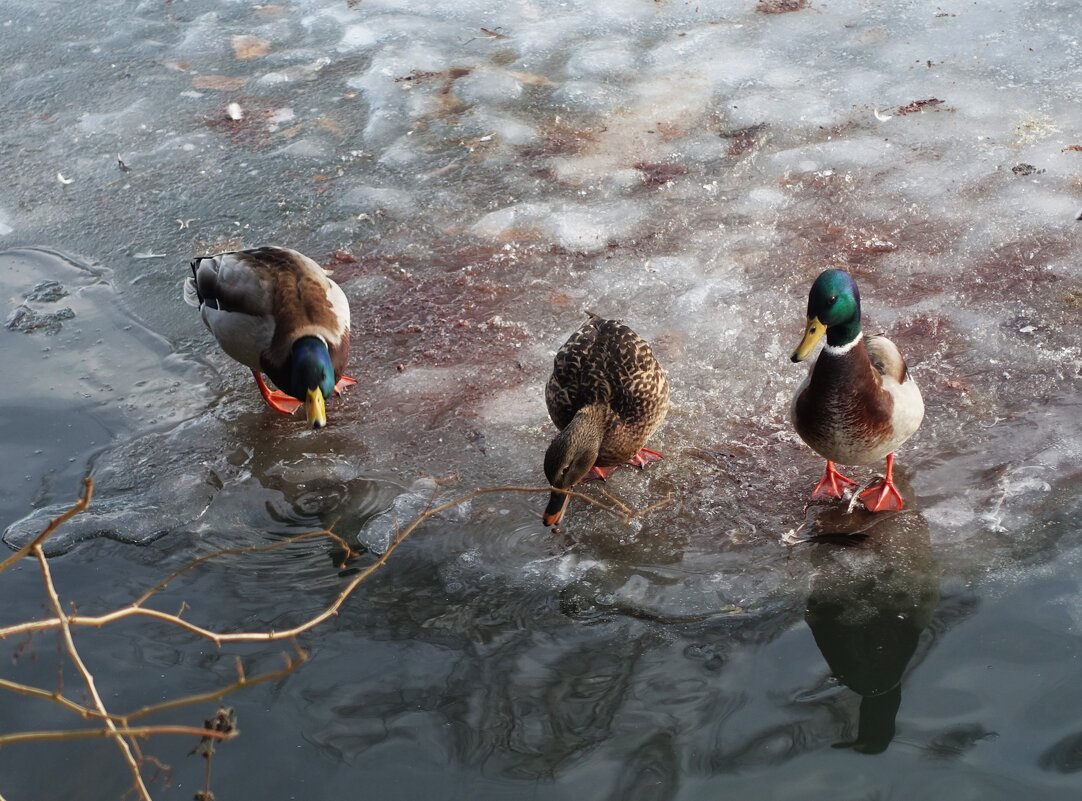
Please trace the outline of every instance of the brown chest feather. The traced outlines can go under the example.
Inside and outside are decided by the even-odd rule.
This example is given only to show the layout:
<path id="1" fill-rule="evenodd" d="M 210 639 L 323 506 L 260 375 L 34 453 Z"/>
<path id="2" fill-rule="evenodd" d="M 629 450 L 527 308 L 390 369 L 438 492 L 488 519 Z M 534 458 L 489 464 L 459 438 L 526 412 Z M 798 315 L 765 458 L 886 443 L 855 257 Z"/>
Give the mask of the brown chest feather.
<path id="1" fill-rule="evenodd" d="M 893 411 L 893 398 L 883 389 L 881 374 L 871 363 L 862 341 L 848 353 L 838 356 L 824 351 L 817 359 L 808 384 L 796 400 L 795 419 L 798 432 L 809 444 L 825 443 L 840 438 L 851 440 L 855 443 L 873 443 L 890 436 Z"/>

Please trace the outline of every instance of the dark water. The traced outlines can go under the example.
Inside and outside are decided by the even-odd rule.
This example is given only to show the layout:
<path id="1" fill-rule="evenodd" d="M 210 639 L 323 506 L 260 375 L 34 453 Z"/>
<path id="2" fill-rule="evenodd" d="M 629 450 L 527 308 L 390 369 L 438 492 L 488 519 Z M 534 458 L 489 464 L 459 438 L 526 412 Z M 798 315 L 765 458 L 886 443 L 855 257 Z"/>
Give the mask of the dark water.
<path id="1" fill-rule="evenodd" d="M 221 631 L 284 629 L 320 612 L 426 503 L 488 486 L 541 484 L 541 456 L 552 432 L 541 397 L 552 354 L 588 308 L 623 318 L 651 340 L 673 379 L 673 412 L 655 442 L 667 458 L 642 473 L 621 470 L 606 488 L 638 509 L 671 495 L 668 506 L 626 524 L 576 502 L 561 538 L 542 528 L 538 495 L 485 494 L 424 523 L 328 622 L 297 640 L 311 660 L 288 677 L 230 695 L 242 736 L 220 747 L 212 775 L 216 797 L 442 799 L 1057 799 L 1077 796 L 1082 768 L 1079 456 L 1080 184 L 1077 13 L 1067 5 L 995 2 L 981 7 L 844 2 L 767 15 L 752 2 L 438 3 L 423 9 L 390 0 L 253 5 L 203 2 L 0 3 L 0 164 L 0 289 L 7 304 L 0 333 L 0 528 L 9 547 L 28 541 L 94 475 L 95 503 L 47 544 L 62 599 L 86 615 L 121 607 L 193 559 L 232 549 L 173 580 L 150 604 Z M 788 401 L 802 374 L 787 358 L 801 330 L 808 284 L 824 265 L 845 265 L 860 281 L 869 330 L 886 330 L 905 352 L 928 405 L 923 429 L 898 454 L 907 511 L 877 517 L 804 503 L 821 466 L 787 424 Z M 247 374 L 218 351 L 178 291 L 191 255 L 274 242 L 298 247 L 334 269 L 353 306 L 355 386 L 318 433 L 264 409 Z M 279 669 L 291 643 L 221 646 L 155 623 L 130 621 L 75 635 L 107 705 L 117 713 L 230 684 L 238 657 L 250 675 Z M 121 799 L 132 783 L 113 744 L 88 741 L 0 749 L 0 794 L 7 799 Z M 51 633 L 0 641 L 1 677 L 86 697 Z M 151 786 L 154 798 L 192 798 L 204 771 L 189 739 L 160 736 L 141 747 L 173 770 Z M 1 626 L 42 616 L 48 604 L 30 561 L 0 575 Z M 57 705 L 0 691 L 0 733 L 84 726 Z M 334 542 L 310 538 L 260 553 L 240 553 L 330 525 L 363 553 L 343 571 Z M 216 703 L 165 713 L 152 722 L 200 725 Z"/>

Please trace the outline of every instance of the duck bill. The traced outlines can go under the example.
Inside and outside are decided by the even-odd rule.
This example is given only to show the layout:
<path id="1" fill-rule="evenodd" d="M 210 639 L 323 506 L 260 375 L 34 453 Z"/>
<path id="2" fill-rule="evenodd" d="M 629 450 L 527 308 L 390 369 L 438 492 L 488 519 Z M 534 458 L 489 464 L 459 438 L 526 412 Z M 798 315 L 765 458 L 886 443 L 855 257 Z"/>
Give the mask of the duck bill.
<path id="1" fill-rule="evenodd" d="M 805 335 L 791 357 L 792 362 L 800 362 L 807 358 L 812 352 L 826 332 L 826 326 L 816 317 L 812 317 L 808 319 Z"/>
<path id="2" fill-rule="evenodd" d="M 564 492 L 554 490 L 550 495 L 550 499 L 543 515 L 543 522 L 546 527 L 555 526 L 560 522 L 571 496 Z"/>
<path id="3" fill-rule="evenodd" d="M 317 429 L 326 426 L 327 422 L 324 397 L 320 389 L 316 388 L 307 390 L 305 402 L 305 408 L 307 421 L 312 428 Z"/>

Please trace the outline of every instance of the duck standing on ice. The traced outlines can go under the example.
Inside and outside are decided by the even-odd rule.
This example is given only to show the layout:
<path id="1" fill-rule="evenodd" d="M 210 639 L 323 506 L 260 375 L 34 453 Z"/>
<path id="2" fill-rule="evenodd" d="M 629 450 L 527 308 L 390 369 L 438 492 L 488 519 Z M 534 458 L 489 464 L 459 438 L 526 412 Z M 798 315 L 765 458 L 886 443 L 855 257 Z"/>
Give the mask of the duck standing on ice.
<path id="1" fill-rule="evenodd" d="M 607 478 L 619 465 L 626 463 L 639 467 L 661 458 L 660 454 L 644 447 L 647 440 L 663 423 L 669 407 L 669 384 L 667 375 L 654 356 L 649 344 L 623 323 L 590 314 L 590 319 L 568 339 L 556 355 L 552 374 L 546 386 L 546 401 L 550 416 L 560 431 L 547 449 L 544 461 L 545 475 L 553 489 L 542 520 L 546 526 L 556 525 L 561 519 L 570 497 L 563 491 L 588 478 Z"/>
<path id="2" fill-rule="evenodd" d="M 262 397 L 274 410 L 291 415 L 303 404 L 308 424 L 317 429 L 326 425 L 325 399 L 356 381 L 343 375 L 349 352 L 350 309 L 344 292 L 317 263 L 297 251 L 279 247 L 264 247 L 197 258 L 191 262 L 192 275 L 184 282 L 184 301 L 199 308 L 203 321 L 228 355 L 251 369 Z M 262 377 L 264 372 L 281 391 L 270 391 Z"/>
<path id="3" fill-rule="evenodd" d="M 894 451 L 917 431 L 924 414 L 923 398 L 896 346 L 887 337 L 862 335 L 860 294 L 854 279 L 843 270 L 829 269 L 820 274 L 809 291 L 806 333 L 791 358 L 795 362 L 806 360 L 825 333 L 826 344 L 793 399 L 791 415 L 795 429 L 805 443 L 827 460 L 825 473 L 813 492 L 812 498 L 841 498 L 846 488 L 857 483 L 837 471 L 833 463 L 864 465 L 886 458 L 886 476 L 860 494 L 863 504 L 872 512 L 903 509 L 904 503 L 892 479 Z"/>

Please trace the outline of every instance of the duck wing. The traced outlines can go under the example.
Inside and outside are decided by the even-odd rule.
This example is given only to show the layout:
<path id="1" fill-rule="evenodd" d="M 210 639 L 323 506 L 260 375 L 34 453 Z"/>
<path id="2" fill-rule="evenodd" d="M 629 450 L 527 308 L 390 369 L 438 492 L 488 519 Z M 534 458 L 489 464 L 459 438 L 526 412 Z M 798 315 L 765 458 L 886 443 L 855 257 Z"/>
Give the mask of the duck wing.
<path id="1" fill-rule="evenodd" d="M 891 379 L 898 384 L 904 383 L 909 375 L 906 363 L 900 352 L 891 340 L 881 335 L 866 337 L 865 344 L 869 359 L 875 369 L 882 377 Z"/>
<path id="2" fill-rule="evenodd" d="M 611 388 L 603 370 L 598 370 L 597 364 L 604 361 L 598 352 L 600 340 L 599 318 L 592 317 L 574 332 L 556 354 L 551 376 L 546 386 L 546 403 L 551 418 L 560 430 L 567 426 L 581 407 L 595 403 L 608 404 Z"/>
<path id="3" fill-rule="evenodd" d="M 219 311 L 243 314 L 260 317 L 271 313 L 273 275 L 267 269 L 262 269 L 259 261 L 249 258 L 249 253 L 257 253 L 273 249 L 263 248 L 258 251 L 238 251 L 197 258 L 191 262 L 193 275 L 186 284 L 185 291 L 186 299 L 194 292 L 200 306 Z"/>
<path id="4" fill-rule="evenodd" d="M 619 321 L 603 319 L 593 315 L 572 335 L 556 355 L 552 374 L 546 388 L 546 401 L 552 421 L 561 429 L 568 425 L 578 410 L 591 404 L 604 404 L 624 423 L 635 425 L 656 418 L 658 426 L 667 411 L 669 395 L 667 376 L 654 356 L 648 344 L 631 329 Z"/>
<path id="5" fill-rule="evenodd" d="M 600 322 L 601 340 L 605 349 L 604 367 L 611 390 L 609 402 L 611 409 L 622 422 L 631 427 L 641 427 L 651 432 L 659 426 L 667 412 L 669 400 L 669 388 L 667 376 L 655 357 L 649 344 L 629 327 L 617 321 L 608 320 Z"/>

